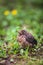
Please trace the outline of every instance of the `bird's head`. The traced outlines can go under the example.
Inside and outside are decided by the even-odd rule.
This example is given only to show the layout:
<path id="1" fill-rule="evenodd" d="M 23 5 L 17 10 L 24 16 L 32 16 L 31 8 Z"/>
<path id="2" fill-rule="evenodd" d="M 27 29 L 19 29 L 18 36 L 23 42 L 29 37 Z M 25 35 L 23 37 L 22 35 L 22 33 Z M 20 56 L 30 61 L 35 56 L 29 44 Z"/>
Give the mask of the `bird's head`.
<path id="1" fill-rule="evenodd" d="M 19 33 L 19 35 L 25 35 L 27 33 L 26 30 L 21 30 Z"/>

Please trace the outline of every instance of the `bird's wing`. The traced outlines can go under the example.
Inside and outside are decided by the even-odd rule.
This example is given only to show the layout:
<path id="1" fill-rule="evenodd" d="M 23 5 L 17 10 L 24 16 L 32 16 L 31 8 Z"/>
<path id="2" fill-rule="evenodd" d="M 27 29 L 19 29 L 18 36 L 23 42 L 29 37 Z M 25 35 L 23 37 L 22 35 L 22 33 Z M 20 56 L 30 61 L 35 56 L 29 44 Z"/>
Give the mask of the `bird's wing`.
<path id="1" fill-rule="evenodd" d="M 37 44 L 37 40 L 32 36 L 33 35 L 29 33 L 26 38 L 27 41 L 33 44 Z"/>

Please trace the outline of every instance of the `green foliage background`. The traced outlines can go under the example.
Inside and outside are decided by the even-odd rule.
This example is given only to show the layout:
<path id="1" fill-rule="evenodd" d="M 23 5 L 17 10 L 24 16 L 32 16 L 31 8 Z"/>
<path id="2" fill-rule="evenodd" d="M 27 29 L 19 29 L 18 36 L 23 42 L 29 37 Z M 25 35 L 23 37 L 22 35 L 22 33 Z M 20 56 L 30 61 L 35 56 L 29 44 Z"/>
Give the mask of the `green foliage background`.
<path id="1" fill-rule="evenodd" d="M 8 45 L 8 48 L 6 47 L 6 45 L 2 44 L 8 42 L 9 43 L 10 42 L 12 44 L 13 43 L 15 46 L 13 47 L 11 46 L 10 51 L 8 53 L 10 54 L 10 53 L 13 53 L 14 52 L 15 55 L 18 49 L 17 48 L 19 46 L 17 44 L 18 43 L 16 39 L 18 32 L 20 29 L 23 29 L 23 26 L 26 27 L 26 29 L 28 32 L 31 32 L 33 35 L 37 39 L 38 42 L 38 44 L 42 44 L 43 43 L 43 0 L 0 0 L 0 45 L 1 47 L 0 47 L 0 52 L 1 52 L 0 56 L 3 56 L 3 55 L 6 56 L 6 50 L 9 49 L 9 45 Z M 3 14 L 5 10 L 9 10 L 9 11 L 12 11 L 13 9 L 16 9 L 18 11 L 18 14 L 16 16 L 13 16 L 10 14 L 10 15 L 6 16 Z M 5 46 L 5 48 L 4 49 L 2 49 L 2 45 L 3 47 Z M 14 48 L 16 48 L 16 51 L 14 51 Z M 25 53 L 26 54 L 27 52 Z M 12 51 L 13 50 L 13 52 Z M 4 46 L 3 46 L 4 45 Z M 26 50 L 27 51 L 27 50 Z M 22 52 L 21 53 L 22 53 Z"/>

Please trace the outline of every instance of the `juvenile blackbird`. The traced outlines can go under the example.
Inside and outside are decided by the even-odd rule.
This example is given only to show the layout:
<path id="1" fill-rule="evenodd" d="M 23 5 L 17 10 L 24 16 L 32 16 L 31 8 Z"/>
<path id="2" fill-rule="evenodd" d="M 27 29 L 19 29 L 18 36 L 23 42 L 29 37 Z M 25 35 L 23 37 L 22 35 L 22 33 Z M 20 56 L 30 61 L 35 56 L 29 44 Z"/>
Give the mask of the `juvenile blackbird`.
<path id="1" fill-rule="evenodd" d="M 20 46 L 24 48 L 29 46 L 30 47 L 35 47 L 33 46 L 37 45 L 37 41 L 33 36 L 30 32 L 29 34 L 26 30 L 22 30 L 18 33 L 20 34 L 17 36 L 17 41 L 18 41 Z"/>

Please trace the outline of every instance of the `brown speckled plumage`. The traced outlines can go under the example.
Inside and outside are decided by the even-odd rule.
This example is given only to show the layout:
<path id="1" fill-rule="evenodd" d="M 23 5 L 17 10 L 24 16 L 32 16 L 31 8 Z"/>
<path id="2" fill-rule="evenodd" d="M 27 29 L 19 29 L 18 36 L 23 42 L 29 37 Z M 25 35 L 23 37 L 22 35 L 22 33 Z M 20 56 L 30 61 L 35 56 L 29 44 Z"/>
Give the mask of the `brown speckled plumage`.
<path id="1" fill-rule="evenodd" d="M 37 45 L 37 41 L 33 36 L 32 34 L 27 32 L 28 31 L 22 30 L 19 32 L 19 34 L 17 38 L 18 41 L 20 46 L 24 47 L 23 48 L 28 46 L 33 47 L 35 46 L 33 45 Z"/>

